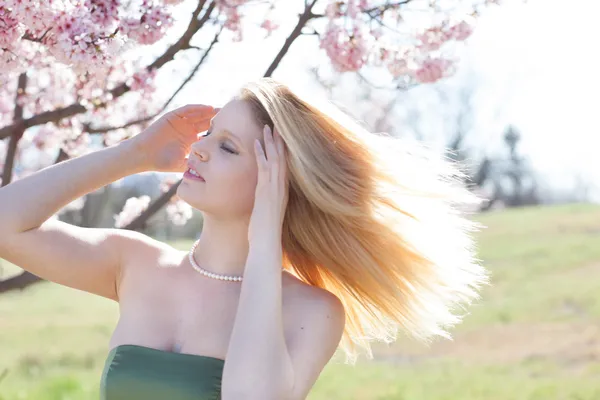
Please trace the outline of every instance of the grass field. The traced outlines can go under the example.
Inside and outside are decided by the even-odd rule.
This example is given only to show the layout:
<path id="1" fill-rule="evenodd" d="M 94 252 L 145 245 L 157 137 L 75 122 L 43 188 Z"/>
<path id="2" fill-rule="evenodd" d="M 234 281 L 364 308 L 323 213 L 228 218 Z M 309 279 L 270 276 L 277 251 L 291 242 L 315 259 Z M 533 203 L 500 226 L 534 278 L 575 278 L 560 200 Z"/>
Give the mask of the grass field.
<path id="1" fill-rule="evenodd" d="M 454 341 L 439 341 L 429 347 L 403 339 L 390 346 L 374 344 L 375 360 L 359 359 L 357 366 L 342 365 L 343 357 L 339 352 L 325 369 L 309 396 L 310 400 L 339 399 L 382 400 L 470 400 L 479 399 L 502 400 L 564 399 L 583 400 L 600 399 L 600 207 L 591 205 L 566 205 L 497 211 L 478 218 L 489 227 L 478 234 L 479 255 L 492 273 L 492 284 L 483 291 L 483 298 L 454 332 Z M 0 400 L 33 399 L 39 400 L 97 399 L 100 375 L 108 348 L 108 340 L 117 320 L 117 305 L 92 295 L 44 282 L 20 292 L 0 295 L 0 377 Z M 4 263 L 4 274 L 14 274 L 15 268 Z M 183 249 L 190 247 L 191 241 L 176 244 Z"/>

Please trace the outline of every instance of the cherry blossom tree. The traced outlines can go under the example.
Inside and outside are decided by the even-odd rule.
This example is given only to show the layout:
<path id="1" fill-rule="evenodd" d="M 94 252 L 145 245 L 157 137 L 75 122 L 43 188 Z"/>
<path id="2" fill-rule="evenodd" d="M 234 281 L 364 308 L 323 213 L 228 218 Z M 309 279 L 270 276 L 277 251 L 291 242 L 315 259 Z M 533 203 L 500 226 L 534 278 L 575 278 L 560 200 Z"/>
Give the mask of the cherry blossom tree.
<path id="1" fill-rule="evenodd" d="M 111 0 L 3 0 L 0 4 L 0 165 L 2 186 L 49 165 L 115 144 L 139 133 L 156 117 L 168 109 L 176 96 L 206 63 L 212 50 L 233 41 L 243 41 L 249 15 L 261 15 L 260 26 L 268 36 L 277 30 L 288 36 L 263 75 L 271 76 L 296 41 L 307 35 L 318 35 L 320 46 L 314 50 L 325 54 L 336 73 L 352 73 L 370 69 L 387 75 L 398 88 L 434 82 L 452 74 L 457 60 L 457 45 L 471 35 L 478 17 L 490 4 L 497 4 L 500 0 L 338 0 Z M 184 224 L 191 216 L 191 208 L 174 196 L 180 180 L 164 182 L 162 195 L 153 201 L 148 196 L 128 199 L 121 213 L 115 215 L 115 226 L 124 229 L 141 229 L 149 218 L 164 206 L 174 224 Z M 175 64 L 186 64 L 187 73 L 167 100 L 157 101 L 155 82 L 160 73 Z M 27 286 L 39 278 L 25 272 L 19 276 L 0 282 L 0 292 Z M 186 26 L 178 37 L 171 38 L 169 34 L 175 26 L 174 12 L 184 4 L 194 6 L 186 21 L 176 21 Z M 284 26 L 276 17 L 282 13 L 295 12 L 290 3 L 302 8 L 294 26 Z M 140 55 L 142 49 L 160 49 L 159 55 L 148 64 Z M 24 156 L 33 150 L 38 153 L 33 161 Z M 80 206 L 81 201 L 75 201 L 67 208 Z M 190 69 L 189 58 L 196 58 Z"/>

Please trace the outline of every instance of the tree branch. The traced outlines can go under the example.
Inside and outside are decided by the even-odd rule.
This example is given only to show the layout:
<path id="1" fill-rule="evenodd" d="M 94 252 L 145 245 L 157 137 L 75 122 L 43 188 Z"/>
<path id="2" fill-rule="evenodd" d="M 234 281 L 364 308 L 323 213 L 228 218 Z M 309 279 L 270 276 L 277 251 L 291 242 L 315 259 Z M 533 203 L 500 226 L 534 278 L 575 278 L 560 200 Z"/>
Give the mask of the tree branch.
<path id="1" fill-rule="evenodd" d="M 403 0 L 396 2 L 389 2 L 383 5 L 363 10 L 362 12 L 367 14 L 372 20 L 376 17 L 380 16 L 390 9 L 403 5 L 407 4 L 415 0 Z M 310 14 L 314 18 L 321 18 L 327 16 L 324 14 Z M 378 12 L 374 15 L 372 13 L 374 12 Z"/>
<path id="2" fill-rule="evenodd" d="M 305 10 L 301 15 L 296 26 L 292 32 L 288 37 L 285 42 L 283 46 L 270 65 L 264 75 L 264 77 L 271 77 L 274 71 L 278 66 L 283 58 L 289 50 L 293 42 L 302 34 L 302 30 L 306 24 L 310 19 L 314 18 L 315 14 L 312 13 L 312 9 L 318 0 L 313 0 L 310 4 L 306 3 Z"/>
<path id="3" fill-rule="evenodd" d="M 170 104 L 176 96 L 189 82 L 195 75 L 208 56 L 208 55 L 218 41 L 218 39 L 223 30 L 224 26 L 221 26 L 220 30 L 215 35 L 210 45 L 196 65 L 188 76 L 161 108 L 159 111 L 150 116 L 135 120 L 119 126 L 92 128 L 88 125 L 84 125 L 84 129 L 90 134 L 98 134 L 118 129 L 122 129 L 142 123 L 149 121 L 161 114 Z"/>
<path id="4" fill-rule="evenodd" d="M 313 0 L 311 2 L 300 17 L 298 23 L 269 67 L 264 76 L 266 77 L 270 76 L 277 67 L 282 59 L 285 55 L 296 38 L 300 36 L 302 29 L 312 17 L 312 13 L 311 10 L 318 0 Z M 182 180 L 179 181 L 158 198 L 138 217 L 123 229 L 137 230 L 144 227 L 147 221 L 152 215 L 169 202 L 171 198 L 176 192 Z M 218 38 L 218 34 L 211 44 L 211 48 Z M 193 71 L 194 74 L 200 64 Z M 174 94 L 169 101 L 169 102 L 174 98 Z M 185 80 L 188 81 L 192 76 Z"/>
<path id="5" fill-rule="evenodd" d="M 174 57 L 177 51 L 191 47 L 189 42 L 194 33 L 206 22 L 215 6 L 213 1 L 200 21 L 196 19 L 206 0 L 201 0 L 184 35 L 163 54 L 147 68 L 159 68 Z M 302 33 L 302 29 L 310 19 L 315 18 L 311 10 L 318 0 L 312 0 L 300 17 L 298 23 L 267 70 L 265 76 L 271 76 L 273 72 L 287 53 L 292 44 Z M 123 229 L 136 230 L 143 229 L 150 218 L 158 211 L 167 204 L 176 192 L 182 181 L 181 179 L 166 192 L 153 201 L 148 208 Z M 85 108 L 79 104 L 73 104 L 67 107 L 46 113 L 42 113 L 26 120 L 21 120 L 19 124 L 25 128 L 48 122 L 53 122 L 63 118 L 85 112 Z M 0 293 L 15 289 L 23 289 L 31 284 L 43 280 L 25 270 L 21 275 L 0 282 Z M 210 47 L 184 82 L 165 104 L 162 109 L 163 110 L 168 106 L 178 92 L 189 82 L 209 53 Z M 126 84 L 122 84 L 111 91 L 113 99 L 120 96 L 129 90 Z M 0 129 L 0 139 L 11 134 L 18 124 L 13 125 Z M 128 126 L 147 121 L 149 117 L 126 124 Z M 69 156 L 61 150 L 57 162 Z M 211 44 L 211 49 L 218 39 L 218 33 Z"/>
<path id="6" fill-rule="evenodd" d="M 212 1 L 203 16 L 199 19 L 198 17 L 207 0 L 201 0 L 192 14 L 192 18 L 188 27 L 184 33 L 177 42 L 172 45 L 158 58 L 146 68 L 147 70 L 158 69 L 174 58 L 175 54 L 181 50 L 190 49 L 190 41 L 200 28 L 202 28 L 209 19 L 212 12 L 216 6 L 216 2 Z M 124 82 L 110 91 L 114 98 L 118 97 L 130 90 Z"/>
<path id="7" fill-rule="evenodd" d="M 213 0 L 201 18 L 198 17 L 207 0 L 200 0 L 198 5 L 192 14 L 192 17 L 187 29 L 177 42 L 170 46 L 163 54 L 147 67 L 147 70 L 161 67 L 168 62 L 172 60 L 178 51 L 189 48 L 189 42 L 196 32 L 209 20 L 210 16 L 216 5 Z M 50 122 L 55 122 L 67 117 L 84 113 L 88 110 L 80 103 L 75 103 L 68 106 L 51 111 L 41 113 L 24 120 L 17 120 L 12 124 L 0 129 L 0 140 L 12 135 L 22 125 L 24 129 Z M 110 91 L 113 100 L 128 92 L 130 89 L 124 82 Z"/>
<path id="8" fill-rule="evenodd" d="M 181 184 L 182 180 L 181 178 L 179 181 L 172 185 L 168 191 L 164 193 L 151 203 L 147 209 L 145 210 L 136 218 L 126 226 L 121 229 L 136 230 L 143 229 L 146 225 L 148 219 L 151 217 L 165 205 L 168 203 L 171 198 L 176 193 L 178 186 Z"/>
<path id="9" fill-rule="evenodd" d="M 377 14 L 373 15 L 373 17 L 381 16 L 383 14 L 390 9 L 403 5 L 407 4 L 415 0 L 400 0 L 402 1 L 393 2 L 389 2 L 383 5 L 364 10 L 363 12 L 364 12 L 370 15 L 377 10 Z"/>
<path id="10" fill-rule="evenodd" d="M 2 176 L 2 186 L 6 186 L 11 182 L 15 159 L 19 141 L 25 132 L 25 127 L 21 125 L 16 125 L 18 126 L 14 129 L 10 138 L 3 169 Z M 20 104 L 19 97 L 25 94 L 27 83 L 27 77 L 26 73 L 20 73 L 18 80 L 17 92 L 15 98 L 15 107 L 13 121 L 21 121 L 23 114 L 23 106 Z"/>

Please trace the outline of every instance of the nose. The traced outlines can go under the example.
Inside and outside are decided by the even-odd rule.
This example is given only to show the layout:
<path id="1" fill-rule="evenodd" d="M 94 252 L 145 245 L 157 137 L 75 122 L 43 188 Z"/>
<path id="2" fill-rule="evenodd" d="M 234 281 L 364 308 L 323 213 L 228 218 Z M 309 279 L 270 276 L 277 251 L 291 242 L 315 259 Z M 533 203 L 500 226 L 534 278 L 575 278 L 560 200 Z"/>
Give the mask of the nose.
<path id="1" fill-rule="evenodd" d="M 207 161 L 209 156 L 208 157 L 208 152 L 200 145 L 200 141 L 194 143 L 191 147 L 191 151 L 192 155 L 198 158 L 203 161 Z"/>

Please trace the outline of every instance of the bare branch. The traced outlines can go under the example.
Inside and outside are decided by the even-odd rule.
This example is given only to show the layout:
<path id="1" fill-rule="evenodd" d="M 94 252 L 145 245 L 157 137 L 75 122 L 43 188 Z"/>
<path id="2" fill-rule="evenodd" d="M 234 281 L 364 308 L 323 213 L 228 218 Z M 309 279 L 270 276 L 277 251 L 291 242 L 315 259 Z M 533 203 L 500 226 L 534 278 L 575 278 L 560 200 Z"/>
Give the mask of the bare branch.
<path id="1" fill-rule="evenodd" d="M 163 65 L 172 60 L 178 51 L 186 49 L 190 46 L 189 42 L 194 35 L 209 19 L 215 7 L 215 1 L 211 3 L 202 17 L 198 17 L 207 0 L 200 0 L 198 5 L 192 14 L 191 20 L 186 30 L 179 40 L 172 45 L 158 58 L 146 68 L 149 70 L 162 67 Z M 24 129 L 49 122 L 55 122 L 67 117 L 84 113 L 88 110 L 79 103 L 75 103 L 68 106 L 51 111 L 40 113 L 24 120 L 17 120 L 12 124 L 0 129 L 0 140 L 12 135 L 21 125 Z M 131 90 L 124 82 L 110 91 L 113 99 L 121 96 Z"/>
<path id="2" fill-rule="evenodd" d="M 220 30 L 216 33 L 208 48 L 197 64 L 188 76 L 184 81 L 163 106 L 159 112 L 159 114 L 164 111 L 176 96 L 183 88 L 193 77 L 197 72 L 208 56 L 208 55 L 218 41 L 219 38 L 225 26 L 221 26 Z"/>
<path id="3" fill-rule="evenodd" d="M 273 72 L 279 64 L 281 60 L 285 55 L 296 38 L 300 36 L 302 29 L 312 17 L 312 13 L 311 11 L 317 0 L 312 0 L 312 1 L 300 17 L 298 23 L 269 67 L 265 75 L 266 77 L 271 76 Z M 169 202 L 171 198 L 176 192 L 178 187 L 181 183 L 180 179 L 176 184 L 158 198 L 138 217 L 123 229 L 137 230 L 144 227 L 148 219 Z M 216 36 L 211 47 L 217 39 Z M 195 69 L 196 70 L 198 68 L 199 64 Z"/>
<path id="4" fill-rule="evenodd" d="M 375 7 L 370 8 L 362 11 L 371 17 L 372 19 L 379 16 L 383 15 L 387 11 L 393 8 L 410 3 L 412 1 L 414 2 L 414 0 L 403 0 L 396 2 L 389 2 L 383 5 Z M 325 14 L 311 14 L 311 18 L 322 18 L 326 16 Z"/>
<path id="5" fill-rule="evenodd" d="M 313 18 L 315 14 L 312 13 L 312 9 L 318 0 L 312 0 L 311 4 L 307 4 L 304 11 L 300 16 L 298 22 L 296 26 L 292 32 L 288 37 L 285 42 L 283 46 L 271 64 L 268 68 L 264 75 L 266 77 L 271 77 L 274 71 L 278 66 L 283 58 L 289 50 L 293 42 L 302 34 L 302 30 L 308 21 Z"/>
<path id="6" fill-rule="evenodd" d="M 176 96 L 189 82 L 195 75 L 208 56 L 208 55 L 218 41 L 218 39 L 223 30 L 223 25 L 215 35 L 210 45 L 196 65 L 188 76 L 161 108 L 159 111 L 150 116 L 132 121 L 120 126 L 93 128 L 86 124 L 84 128 L 89 134 L 95 134 L 104 133 L 113 130 L 122 129 L 142 123 L 152 120 L 163 112 L 170 104 Z"/>
<path id="7" fill-rule="evenodd" d="M 383 5 L 364 10 L 363 12 L 364 12 L 375 17 L 380 16 L 390 9 L 398 7 L 409 3 L 415 0 L 400 0 L 402 1 L 393 2 L 389 2 Z"/>
<path id="8" fill-rule="evenodd" d="M 121 129 L 123 129 L 143 123 L 151 120 L 159 114 L 157 112 L 156 114 L 139 119 L 131 121 L 119 126 L 107 126 L 96 128 L 92 128 L 89 124 L 85 124 L 83 130 L 90 134 L 103 134 L 110 131 Z"/>
<path id="9" fill-rule="evenodd" d="M 25 131 L 24 126 L 18 126 L 13 132 L 10 137 L 2 174 L 2 186 L 6 186 L 11 182 L 18 143 Z M 19 99 L 25 92 L 27 84 L 27 77 L 26 73 L 20 73 L 18 80 L 17 92 L 15 98 L 15 107 L 13 120 L 18 121 L 22 120 L 23 112 L 23 107 L 20 103 Z"/>
<path id="10" fill-rule="evenodd" d="M 24 40 L 26 40 L 34 42 L 43 43 L 43 40 L 47 34 L 52 28 L 49 28 L 44 32 L 42 36 L 38 38 L 33 36 L 28 32 L 25 33 L 22 38 Z"/>
<path id="11" fill-rule="evenodd" d="M 126 226 L 121 229 L 138 230 L 142 229 L 146 226 L 147 220 L 151 217 L 164 206 L 169 202 L 171 198 L 176 192 L 179 185 L 181 184 L 182 180 L 180 179 L 177 183 L 173 184 L 169 190 L 161 195 L 149 205 L 149 207 L 136 218 Z"/>

